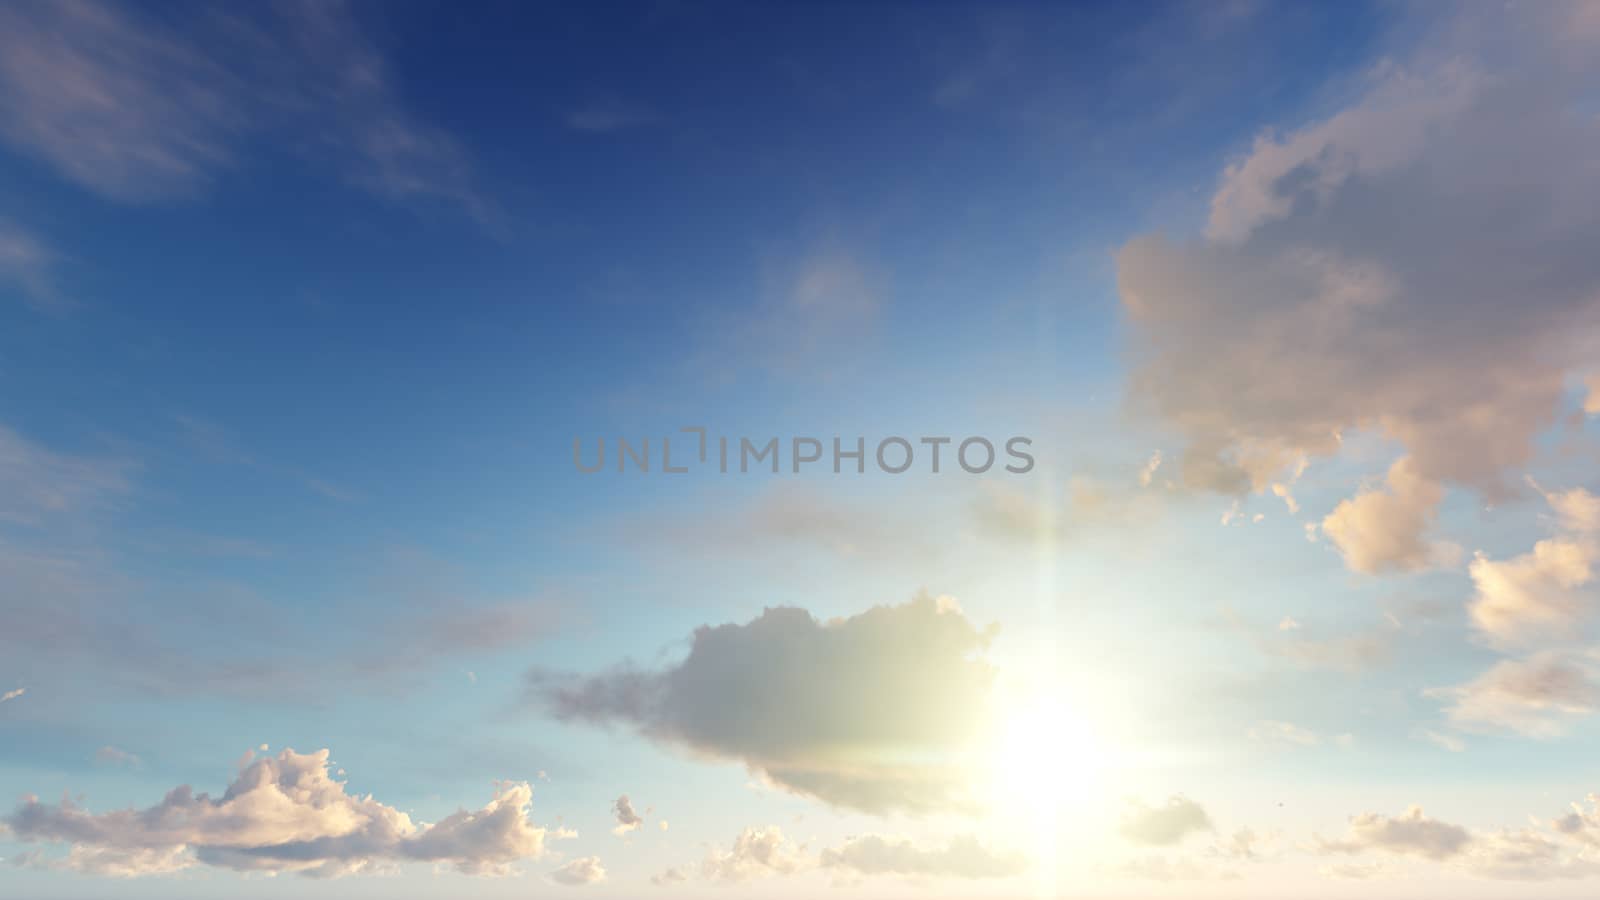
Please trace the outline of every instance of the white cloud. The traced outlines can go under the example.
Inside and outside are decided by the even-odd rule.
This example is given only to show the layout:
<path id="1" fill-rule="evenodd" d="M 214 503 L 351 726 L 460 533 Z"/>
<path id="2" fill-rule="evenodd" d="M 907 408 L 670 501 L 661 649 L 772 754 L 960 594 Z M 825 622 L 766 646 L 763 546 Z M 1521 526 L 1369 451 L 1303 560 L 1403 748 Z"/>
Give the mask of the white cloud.
<path id="1" fill-rule="evenodd" d="M 1444 712 L 1455 727 L 1472 732 L 1508 732 L 1536 738 L 1550 738 L 1564 734 L 1572 721 L 1592 714 L 1600 703 L 1600 688 L 1593 659 L 1586 654 L 1547 650 L 1524 660 L 1503 660 L 1470 682 L 1458 686 L 1428 690 L 1426 695 L 1450 701 Z"/>
<path id="2" fill-rule="evenodd" d="M 752 827 L 744 829 L 726 852 L 717 847 L 710 848 L 700 867 L 701 876 L 709 880 L 732 882 L 742 882 L 777 875 L 787 875 L 802 871 L 810 866 L 810 861 L 804 854 L 804 849 L 786 838 L 778 826 L 770 825 L 764 828 Z"/>
<path id="3" fill-rule="evenodd" d="M 1029 862 L 1020 854 L 994 851 L 972 836 L 959 836 L 940 847 L 924 848 L 907 839 L 868 834 L 852 837 L 839 847 L 822 849 L 818 861 L 821 868 L 860 876 L 889 875 L 916 877 L 987 879 L 1012 877 L 1026 870 Z"/>
<path id="4" fill-rule="evenodd" d="M 573 886 L 597 883 L 605 880 L 606 872 L 598 856 L 590 856 L 573 859 L 551 872 L 552 879 L 561 884 Z"/>
<path id="5" fill-rule="evenodd" d="M 21 697 L 26 694 L 26 688 L 17 688 L 0 694 L 0 703 L 4 703 Z"/>
<path id="6" fill-rule="evenodd" d="M 466 874 L 504 874 L 517 861 L 541 857 L 547 832 L 527 820 L 532 790 L 526 783 L 500 783 L 491 802 L 478 810 L 460 810 L 432 824 L 414 823 L 408 815 L 371 798 L 351 795 L 328 775 L 328 750 L 301 755 L 286 749 L 276 756 L 250 760 L 224 794 L 215 798 L 180 785 L 155 806 L 94 814 L 67 798 L 54 807 L 29 796 L 4 822 L 18 841 L 70 845 L 66 858 L 32 857 L 35 864 L 126 876 L 159 874 L 200 865 L 247 871 L 339 876 L 404 862 L 430 862 L 450 865 Z"/>
<path id="7" fill-rule="evenodd" d="M 1462 851 L 1472 839 L 1470 832 L 1459 826 L 1427 818 L 1419 806 L 1411 806 L 1402 816 L 1392 818 L 1381 814 L 1365 813 L 1351 818 L 1346 838 L 1338 841 L 1317 840 L 1319 852 L 1353 854 L 1374 850 L 1394 854 L 1418 856 L 1436 861 L 1452 858 Z"/>
<path id="8" fill-rule="evenodd" d="M 1444 493 L 1441 486 L 1420 478 L 1409 458 L 1401 458 L 1389 470 L 1386 490 L 1368 490 L 1340 503 L 1322 522 L 1321 530 L 1336 547 L 1352 570 L 1369 574 L 1411 571 L 1452 564 L 1460 550 L 1454 545 L 1428 540 L 1427 536 Z"/>
<path id="9" fill-rule="evenodd" d="M 1500 562 L 1480 553 L 1468 568 L 1477 591 L 1470 608 L 1473 623 L 1495 644 L 1516 646 L 1578 638 L 1600 602 L 1600 593 L 1595 584 L 1595 570 L 1600 561 L 1600 498 L 1582 489 L 1543 494 L 1556 513 L 1559 533 L 1535 544 L 1531 552 Z"/>
<path id="10" fill-rule="evenodd" d="M 1588 84 L 1554 63 L 1544 33 L 1510 24 L 1480 9 L 1482 22 L 1447 28 L 1449 47 L 1430 46 L 1405 63 L 1378 66 L 1360 98 L 1335 114 L 1284 134 L 1268 133 L 1222 174 L 1204 236 L 1184 243 L 1149 235 L 1124 245 L 1118 259 L 1120 292 L 1135 334 L 1134 399 L 1183 431 L 1189 441 L 1179 464 L 1185 483 L 1234 492 L 1266 489 L 1296 459 L 1337 453 L 1339 433 L 1360 427 L 1402 443 L 1421 483 L 1461 483 L 1503 495 L 1505 474 L 1531 459 L 1534 435 L 1555 422 L 1569 376 L 1595 359 L 1600 309 L 1600 269 L 1590 248 L 1600 242 L 1600 120 L 1574 113 Z M 1491 41 L 1501 55 L 1491 76 L 1483 70 Z"/>

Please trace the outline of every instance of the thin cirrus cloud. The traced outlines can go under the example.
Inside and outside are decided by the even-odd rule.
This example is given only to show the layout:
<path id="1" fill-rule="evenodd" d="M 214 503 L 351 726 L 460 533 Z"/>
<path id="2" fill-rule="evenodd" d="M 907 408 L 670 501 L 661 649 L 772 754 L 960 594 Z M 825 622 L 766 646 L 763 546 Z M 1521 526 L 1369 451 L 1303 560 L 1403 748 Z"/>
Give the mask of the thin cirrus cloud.
<path id="1" fill-rule="evenodd" d="M 1501 660 L 1475 679 L 1454 687 L 1429 689 L 1424 695 L 1445 701 L 1444 713 L 1452 725 L 1463 731 L 1482 733 L 1507 733 L 1548 740 L 1565 734 L 1574 722 L 1592 715 L 1600 705 L 1600 661 L 1589 651 L 1545 650 L 1523 659 Z"/>
<path id="2" fill-rule="evenodd" d="M 59 309 L 68 302 L 58 293 L 52 273 L 57 256 L 37 237 L 12 223 L 0 220 L 0 290 L 14 292 L 30 305 L 40 310 Z"/>
<path id="3" fill-rule="evenodd" d="M 211 11 L 193 17 L 190 30 L 182 34 L 137 11 L 87 1 L 67 4 L 12 4 L 0 10 L 0 140 L 45 163 L 67 179 L 116 201 L 142 203 L 192 195 L 243 162 L 247 140 L 299 131 L 320 135 L 310 146 L 299 140 L 293 146 L 342 170 L 350 182 L 394 200 L 429 197 L 455 203 L 483 222 L 492 219 L 491 207 L 474 189 L 467 155 L 454 138 L 407 115 L 395 94 L 382 59 L 343 4 L 298 3 Z"/>
<path id="4" fill-rule="evenodd" d="M 535 670 L 529 677 L 530 697 L 561 720 L 629 726 L 647 737 L 701 754 L 742 762 L 779 788 L 836 806 L 871 813 L 923 813 L 972 807 L 969 757 L 985 726 L 994 669 L 980 658 L 995 632 L 975 626 L 951 599 L 924 595 L 900 606 L 881 606 L 848 618 L 820 621 L 801 608 L 770 608 L 750 623 L 700 627 L 695 633 L 686 659 L 659 671 L 626 665 L 592 676 L 563 676 Z"/>
<path id="5" fill-rule="evenodd" d="M 95 814 L 67 799 L 54 806 L 28 796 L 4 821 L 14 839 L 28 844 L 67 845 L 66 856 L 34 852 L 22 861 L 31 866 L 122 877 L 167 874 L 202 866 L 258 873 L 293 873 L 321 877 L 349 875 L 412 862 L 446 864 L 467 875 L 506 874 L 517 862 L 541 858 L 548 837 L 560 836 L 529 821 L 532 791 L 527 783 L 502 782 L 488 804 L 476 810 L 461 810 L 431 824 L 414 822 L 407 814 L 371 798 L 352 795 L 330 775 L 327 749 L 303 755 L 287 749 L 277 755 L 248 761 L 221 797 L 195 792 L 187 785 L 174 789 L 156 806 Z"/>
<path id="6" fill-rule="evenodd" d="M 1136 237 L 1118 253 L 1118 288 L 1135 338 L 1132 396 L 1137 405 L 1177 427 L 1188 439 L 1177 469 L 1186 485 L 1234 492 L 1265 491 L 1295 459 L 1335 454 L 1342 431 L 1377 430 L 1404 446 L 1408 460 L 1389 492 L 1364 495 L 1330 520 L 1350 566 L 1366 572 L 1424 568 L 1433 558 L 1425 533 L 1446 483 L 1464 484 L 1496 497 L 1512 492 L 1505 475 L 1532 459 L 1534 436 L 1556 421 L 1569 382 L 1594 358 L 1600 321 L 1600 262 L 1590 250 L 1600 239 L 1600 174 L 1591 163 L 1600 148 L 1600 121 L 1571 114 L 1585 80 L 1550 50 L 1559 29 L 1525 28 L 1512 38 L 1464 10 L 1443 43 L 1427 44 L 1410 59 L 1373 68 L 1358 99 L 1332 115 L 1285 134 L 1265 134 L 1221 175 L 1203 235 L 1182 242 L 1155 235 Z M 1516 63 L 1487 75 L 1490 42 Z M 1383 530 L 1372 526 L 1379 505 L 1401 515 Z"/>

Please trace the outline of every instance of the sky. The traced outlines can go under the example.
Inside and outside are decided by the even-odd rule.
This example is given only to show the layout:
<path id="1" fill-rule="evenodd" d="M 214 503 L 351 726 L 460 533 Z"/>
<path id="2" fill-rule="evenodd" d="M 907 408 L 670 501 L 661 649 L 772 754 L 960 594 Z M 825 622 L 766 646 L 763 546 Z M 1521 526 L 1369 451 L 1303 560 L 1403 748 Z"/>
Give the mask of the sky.
<path id="1" fill-rule="evenodd" d="M 1083 5 L 338 3 L 146 4 L 25 0 L 0 6 L 0 895 L 37 898 L 388 897 L 1383 898 L 1579 898 L 1600 880 L 1600 789 L 1593 764 L 1600 686 L 1600 6 L 1590 2 L 1475 4 L 1200 2 Z"/>

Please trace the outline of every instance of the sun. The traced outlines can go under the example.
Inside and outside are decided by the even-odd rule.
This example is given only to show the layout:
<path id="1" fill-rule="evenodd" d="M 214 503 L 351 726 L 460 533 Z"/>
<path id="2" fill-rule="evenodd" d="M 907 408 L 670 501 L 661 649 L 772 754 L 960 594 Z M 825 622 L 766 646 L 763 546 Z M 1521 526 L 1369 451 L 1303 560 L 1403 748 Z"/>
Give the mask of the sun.
<path id="1" fill-rule="evenodd" d="M 1053 866 L 1062 858 L 1064 846 L 1099 819 L 1099 810 L 1113 794 L 1114 756 L 1099 729 L 1065 693 L 1033 692 L 999 698 L 987 760 L 992 813 L 997 827 L 1031 849 L 1041 879 L 1053 879 Z"/>

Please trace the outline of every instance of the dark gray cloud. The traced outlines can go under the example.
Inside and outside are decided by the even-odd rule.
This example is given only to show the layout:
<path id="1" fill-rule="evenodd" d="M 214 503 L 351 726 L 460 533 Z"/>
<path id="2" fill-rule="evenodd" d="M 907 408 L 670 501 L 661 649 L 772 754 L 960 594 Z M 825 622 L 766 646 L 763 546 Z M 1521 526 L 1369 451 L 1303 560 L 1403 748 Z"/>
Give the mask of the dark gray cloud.
<path id="1" fill-rule="evenodd" d="M 925 812 L 969 805 L 963 759 L 983 732 L 993 668 L 979 658 L 995 632 L 974 626 L 951 600 L 924 596 L 904 605 L 876 607 L 853 617 L 823 621 L 798 608 L 770 608 L 750 623 L 703 627 L 695 631 L 687 658 L 673 666 L 653 671 L 627 665 L 593 676 L 530 675 L 530 695 L 559 719 L 627 726 L 647 736 L 709 756 L 742 761 L 779 787 L 839 806 L 877 813 L 892 811 Z"/>

